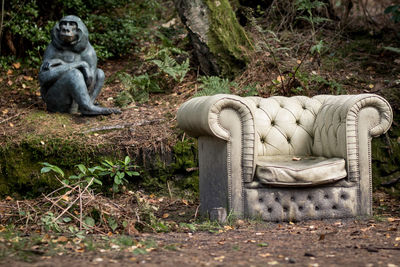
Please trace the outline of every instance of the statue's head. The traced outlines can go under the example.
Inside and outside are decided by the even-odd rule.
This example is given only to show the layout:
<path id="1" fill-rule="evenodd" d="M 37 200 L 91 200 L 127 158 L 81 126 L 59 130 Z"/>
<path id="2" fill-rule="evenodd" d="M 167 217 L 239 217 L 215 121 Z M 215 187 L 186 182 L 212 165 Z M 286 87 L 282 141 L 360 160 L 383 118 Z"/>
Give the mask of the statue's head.
<path id="1" fill-rule="evenodd" d="M 54 27 L 52 31 L 52 40 L 56 47 L 63 50 L 70 49 L 74 51 L 79 52 L 84 49 L 85 49 L 88 41 L 88 32 L 87 28 L 80 18 L 73 15 L 69 15 L 62 18 Z"/>

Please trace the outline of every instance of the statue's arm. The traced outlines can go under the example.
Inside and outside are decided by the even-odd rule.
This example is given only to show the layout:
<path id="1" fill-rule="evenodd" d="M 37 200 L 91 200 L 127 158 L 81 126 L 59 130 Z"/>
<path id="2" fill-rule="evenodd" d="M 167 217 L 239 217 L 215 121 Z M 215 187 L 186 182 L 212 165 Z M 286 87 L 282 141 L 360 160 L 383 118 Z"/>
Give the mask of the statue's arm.
<path id="1" fill-rule="evenodd" d="M 53 83 L 59 79 L 64 73 L 74 68 L 80 69 L 84 73 L 85 69 L 88 69 L 89 67 L 88 63 L 84 61 L 73 62 L 71 63 L 67 63 L 60 59 L 59 60 L 58 54 L 51 50 L 46 52 L 43 62 L 40 69 L 39 76 L 39 81 L 42 86 L 45 86 Z"/>
<path id="2" fill-rule="evenodd" d="M 85 78 L 85 80 L 87 87 L 91 87 L 90 86 L 94 81 L 96 71 L 97 67 L 97 57 L 95 51 L 89 42 L 87 49 L 82 53 L 82 60 L 88 63 L 88 68 L 85 68 L 81 70 Z"/>

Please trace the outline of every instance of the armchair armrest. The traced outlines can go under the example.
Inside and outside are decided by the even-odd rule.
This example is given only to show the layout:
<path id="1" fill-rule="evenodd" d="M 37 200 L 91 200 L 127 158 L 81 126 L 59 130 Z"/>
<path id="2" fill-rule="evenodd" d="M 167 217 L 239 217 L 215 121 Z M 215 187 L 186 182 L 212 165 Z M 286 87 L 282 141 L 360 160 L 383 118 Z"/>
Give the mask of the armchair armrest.
<path id="1" fill-rule="evenodd" d="M 357 141 L 359 137 L 360 131 L 364 131 L 368 138 L 379 136 L 384 133 L 389 129 L 393 119 L 393 116 L 391 108 L 387 101 L 378 95 L 370 94 L 361 94 L 359 95 L 342 95 L 338 96 L 324 95 L 315 96 L 314 98 L 320 101 L 322 105 L 317 115 L 313 130 L 314 134 L 314 141 L 312 150 L 314 155 L 329 157 L 341 157 L 349 160 L 358 150 L 358 146 Z"/>
<path id="2" fill-rule="evenodd" d="M 220 116 L 223 109 L 233 109 L 240 113 L 241 120 L 245 125 L 250 127 L 254 126 L 252 113 L 249 106 L 246 103 L 246 99 L 233 95 L 217 94 L 219 95 L 196 97 L 184 103 L 179 109 L 177 115 L 178 126 L 190 135 L 196 137 L 207 135 L 214 136 L 227 141 L 230 140 L 229 123 L 223 123 Z"/>
<path id="3" fill-rule="evenodd" d="M 239 96 L 219 94 L 218 95 L 197 97 L 185 102 L 179 109 L 177 115 L 178 127 L 184 130 L 185 132 L 194 137 L 209 136 L 215 137 L 236 144 L 232 145 L 241 151 L 241 162 L 243 174 L 243 180 L 248 182 L 252 181 L 255 167 L 255 136 L 254 113 L 248 100 Z M 237 116 L 239 119 L 239 123 L 233 123 L 237 121 Z"/>

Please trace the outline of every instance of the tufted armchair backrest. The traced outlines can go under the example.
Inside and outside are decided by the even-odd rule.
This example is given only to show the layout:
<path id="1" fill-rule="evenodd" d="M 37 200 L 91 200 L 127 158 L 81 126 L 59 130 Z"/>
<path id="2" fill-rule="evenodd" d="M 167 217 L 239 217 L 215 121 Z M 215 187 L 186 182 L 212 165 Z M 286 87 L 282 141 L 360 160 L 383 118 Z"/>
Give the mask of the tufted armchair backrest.
<path id="1" fill-rule="evenodd" d="M 303 96 L 286 97 L 280 96 L 274 96 L 269 98 L 253 97 L 247 97 L 248 104 L 252 106 L 255 118 L 256 142 L 257 156 L 284 155 L 311 155 L 313 143 L 313 128 L 316 116 L 322 104 L 320 100 Z"/>

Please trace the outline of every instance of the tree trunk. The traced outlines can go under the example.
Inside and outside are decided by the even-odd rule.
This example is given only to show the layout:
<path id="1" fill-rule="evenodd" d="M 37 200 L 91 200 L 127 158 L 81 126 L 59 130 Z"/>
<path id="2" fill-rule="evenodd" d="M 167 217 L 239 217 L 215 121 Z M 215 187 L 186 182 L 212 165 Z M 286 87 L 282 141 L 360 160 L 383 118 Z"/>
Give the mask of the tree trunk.
<path id="1" fill-rule="evenodd" d="M 202 72 L 208 75 L 232 76 L 245 66 L 247 61 L 246 52 L 251 49 L 252 45 L 245 32 L 238 22 L 228 0 L 176 0 L 175 4 L 181 19 L 186 27 Z"/>

